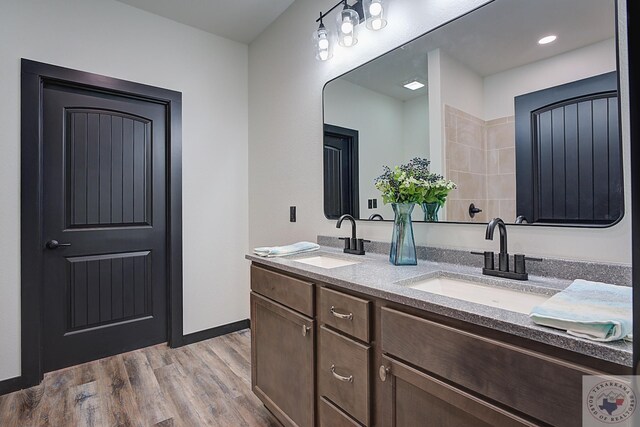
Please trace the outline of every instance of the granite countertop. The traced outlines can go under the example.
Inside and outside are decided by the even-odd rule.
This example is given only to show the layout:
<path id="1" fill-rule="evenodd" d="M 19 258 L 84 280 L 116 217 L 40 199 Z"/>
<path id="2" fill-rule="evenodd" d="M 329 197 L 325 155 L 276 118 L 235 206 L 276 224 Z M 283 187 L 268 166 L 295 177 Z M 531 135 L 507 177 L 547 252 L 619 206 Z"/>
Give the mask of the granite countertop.
<path id="1" fill-rule="evenodd" d="M 387 255 L 369 253 L 363 256 L 344 254 L 340 249 L 322 246 L 320 251 L 275 258 L 265 258 L 250 254 L 246 255 L 246 259 L 346 289 L 475 324 L 529 339 L 628 367 L 632 367 L 632 343 L 624 341 L 602 343 L 571 336 L 565 332 L 534 324 L 527 315 L 418 290 L 407 286 L 413 282 L 440 275 L 452 278 L 471 280 L 477 283 L 546 295 L 553 295 L 568 286 L 572 281 L 540 276 L 530 276 L 528 281 L 518 281 L 482 275 L 479 268 L 455 264 L 418 260 L 417 266 L 395 266 L 389 263 Z M 359 263 L 330 269 L 301 263 L 294 260 L 321 255 L 355 261 Z"/>

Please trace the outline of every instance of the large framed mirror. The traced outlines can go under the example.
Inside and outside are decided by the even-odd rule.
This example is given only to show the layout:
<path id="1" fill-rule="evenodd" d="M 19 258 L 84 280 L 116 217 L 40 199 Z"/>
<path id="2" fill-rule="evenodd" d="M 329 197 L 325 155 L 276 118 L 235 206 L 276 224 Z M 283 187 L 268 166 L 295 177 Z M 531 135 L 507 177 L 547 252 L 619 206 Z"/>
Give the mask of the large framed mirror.
<path id="1" fill-rule="evenodd" d="M 614 0 L 495 0 L 327 83 L 323 92 L 324 124 L 324 215 L 333 220 L 346 212 L 361 220 L 393 220 L 391 205 L 384 205 L 373 180 L 382 173 L 383 164 L 392 167 L 416 157 L 429 159 L 431 171 L 457 183 L 437 215 L 437 222 L 486 222 L 497 216 L 510 223 L 569 226 L 611 226 L 623 216 L 623 181 L 617 73 L 616 16 Z M 413 214 L 414 222 L 427 219 L 423 210 L 416 207 Z"/>

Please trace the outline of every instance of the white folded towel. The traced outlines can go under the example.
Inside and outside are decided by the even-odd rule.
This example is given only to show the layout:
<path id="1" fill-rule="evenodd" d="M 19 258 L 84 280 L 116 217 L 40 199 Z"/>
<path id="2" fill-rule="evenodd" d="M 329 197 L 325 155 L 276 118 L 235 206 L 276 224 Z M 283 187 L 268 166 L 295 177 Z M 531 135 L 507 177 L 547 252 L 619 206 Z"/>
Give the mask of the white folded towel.
<path id="1" fill-rule="evenodd" d="M 536 323 L 542 325 L 564 330 L 571 335 L 596 341 L 611 341 L 623 339 L 631 339 L 632 333 L 632 288 L 577 279 L 568 287 L 541 304 L 533 308 L 529 317 Z"/>
<path id="2" fill-rule="evenodd" d="M 254 254 L 263 257 L 277 257 L 291 255 L 308 252 L 319 250 L 320 246 L 314 243 L 303 241 L 293 244 L 284 246 L 268 247 L 262 247 L 254 248 Z"/>

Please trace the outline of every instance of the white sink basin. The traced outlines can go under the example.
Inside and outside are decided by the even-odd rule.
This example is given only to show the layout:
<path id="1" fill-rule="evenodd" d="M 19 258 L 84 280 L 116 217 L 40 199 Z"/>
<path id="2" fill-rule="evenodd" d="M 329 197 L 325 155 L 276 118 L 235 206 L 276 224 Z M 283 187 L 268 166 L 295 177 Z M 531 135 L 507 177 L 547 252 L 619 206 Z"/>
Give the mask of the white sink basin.
<path id="1" fill-rule="evenodd" d="M 353 261 L 325 256 L 315 256 L 313 257 L 305 258 L 292 260 L 293 261 L 327 269 L 329 269 L 351 265 L 358 264 L 358 261 Z"/>
<path id="2" fill-rule="evenodd" d="M 520 313 L 529 314 L 532 308 L 550 298 L 549 296 L 479 284 L 461 280 L 444 277 L 435 277 L 414 283 L 407 286 L 411 288 L 436 294 L 453 298 L 511 311 Z"/>

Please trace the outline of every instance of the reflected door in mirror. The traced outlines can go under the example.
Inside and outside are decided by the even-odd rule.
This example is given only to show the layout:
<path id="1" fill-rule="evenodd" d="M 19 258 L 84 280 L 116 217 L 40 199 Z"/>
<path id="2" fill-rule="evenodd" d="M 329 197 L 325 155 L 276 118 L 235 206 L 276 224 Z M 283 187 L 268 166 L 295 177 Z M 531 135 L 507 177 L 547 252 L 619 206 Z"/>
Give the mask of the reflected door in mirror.
<path id="1" fill-rule="evenodd" d="M 517 97 L 515 103 L 516 111 L 517 213 L 532 222 L 570 224 L 612 224 L 622 216 L 622 161 L 620 147 L 617 86 L 617 72 L 612 72 Z"/>
<path id="2" fill-rule="evenodd" d="M 324 130 L 323 164 L 324 172 L 324 208 L 325 216 L 329 219 L 336 219 L 345 214 L 350 214 L 355 218 L 359 218 L 358 171 L 358 131 L 331 125 L 325 125 Z"/>

